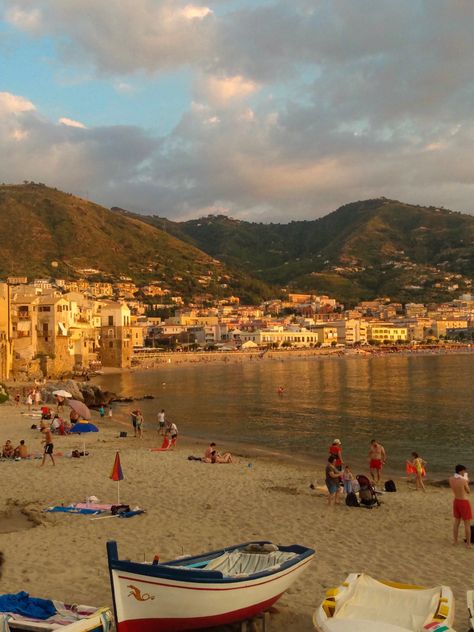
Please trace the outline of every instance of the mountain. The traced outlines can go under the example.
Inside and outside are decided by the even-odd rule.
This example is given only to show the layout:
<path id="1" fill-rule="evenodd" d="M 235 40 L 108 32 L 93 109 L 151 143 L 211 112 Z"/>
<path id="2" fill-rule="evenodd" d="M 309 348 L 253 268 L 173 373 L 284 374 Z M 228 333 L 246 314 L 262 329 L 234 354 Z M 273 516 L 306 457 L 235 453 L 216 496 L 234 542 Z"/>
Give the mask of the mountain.
<path id="1" fill-rule="evenodd" d="M 393 300 L 424 302 L 448 300 L 463 290 L 470 290 L 474 277 L 474 217 L 444 209 L 417 206 L 381 198 L 348 204 L 320 219 L 309 221 L 293 221 L 287 224 L 266 224 L 241 221 L 222 216 L 210 216 L 177 224 L 152 215 L 143 219 L 190 243 L 230 266 L 240 268 L 265 282 L 298 290 L 331 294 L 349 303 L 388 294 Z"/>
<path id="2" fill-rule="evenodd" d="M 66 193 L 38 184 L 28 183 L 21 185 L 0 185 L 0 232 L 3 236 L 0 242 L 0 277 L 24 275 L 31 277 L 75 278 L 92 275 L 83 273 L 83 269 L 95 269 L 94 280 L 116 280 L 121 276 L 129 277 L 136 282 L 159 281 L 162 286 L 187 298 L 206 294 L 213 298 L 236 294 L 252 302 L 273 293 L 266 285 L 241 273 L 232 274 L 224 265 L 196 247 L 135 217 L 113 211 Z"/>

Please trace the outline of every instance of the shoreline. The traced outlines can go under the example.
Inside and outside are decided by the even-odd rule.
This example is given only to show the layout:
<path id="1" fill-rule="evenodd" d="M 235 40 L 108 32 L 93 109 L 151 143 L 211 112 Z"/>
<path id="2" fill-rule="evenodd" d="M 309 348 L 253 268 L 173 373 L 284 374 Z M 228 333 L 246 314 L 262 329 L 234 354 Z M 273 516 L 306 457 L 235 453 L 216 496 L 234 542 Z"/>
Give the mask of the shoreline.
<path id="1" fill-rule="evenodd" d="M 168 365 L 193 364 L 205 364 L 218 362 L 231 363 L 240 363 L 249 361 L 280 360 L 278 361 L 306 358 L 365 358 L 400 355 L 406 356 L 466 354 L 474 353 L 474 345 L 463 344 L 452 346 L 426 346 L 420 345 L 414 348 L 407 348 L 403 346 L 387 348 L 361 346 L 352 348 L 302 348 L 270 350 L 261 349 L 249 351 L 195 351 L 157 352 L 156 357 L 141 360 L 130 368 L 122 368 L 104 367 L 100 372 L 105 375 L 132 371 L 154 369 Z"/>

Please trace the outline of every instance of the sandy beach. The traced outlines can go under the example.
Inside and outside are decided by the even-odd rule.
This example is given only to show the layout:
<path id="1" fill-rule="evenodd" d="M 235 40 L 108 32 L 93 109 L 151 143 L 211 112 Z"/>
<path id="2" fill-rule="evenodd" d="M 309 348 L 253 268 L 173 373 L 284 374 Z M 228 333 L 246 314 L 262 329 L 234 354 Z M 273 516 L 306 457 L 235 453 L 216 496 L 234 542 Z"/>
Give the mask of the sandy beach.
<path id="1" fill-rule="evenodd" d="M 110 539 L 117 540 L 121 557 L 150 560 L 159 553 L 161 561 L 254 539 L 268 539 L 281 544 L 300 543 L 316 549 L 316 559 L 304 575 L 278 603 L 272 615 L 270 629 L 276 632 L 285 630 L 312 631 L 312 613 L 323 599 L 326 588 L 339 584 L 348 573 L 362 571 L 379 578 L 426 585 L 449 584 L 455 593 L 457 609 L 455 630 L 467 630 L 465 590 L 474 588 L 474 549 L 451 545 L 451 494 L 446 488 L 428 485 L 427 494 L 417 492 L 402 479 L 397 480 L 398 493 L 384 495 L 382 507 L 371 510 L 342 507 L 328 508 L 324 488 L 324 464 L 285 459 L 248 449 L 239 449 L 238 463 L 220 466 L 187 460 L 188 455 L 202 455 L 205 445 L 183 435 L 174 452 L 150 452 L 149 448 L 161 444 L 154 426 L 145 426 L 145 439 L 117 438 L 127 419 L 100 420 L 97 412 L 92 414 L 101 432 L 85 436 L 90 456 L 78 459 L 58 455 L 55 468 L 48 461 L 41 469 L 40 460 L 0 461 L 3 492 L 0 502 L 0 549 L 6 557 L 0 584 L 2 593 L 25 590 L 34 595 L 99 606 L 112 604 L 104 544 Z M 121 483 L 121 501 L 146 509 L 146 514 L 126 520 L 114 519 L 92 520 L 89 516 L 45 513 L 47 506 L 80 502 L 92 494 L 104 502 L 116 502 L 116 484 L 109 478 L 117 448 L 120 452 L 125 479 Z M 8 403 L 0 407 L 0 442 L 11 439 L 15 446 L 23 438 L 32 452 L 41 453 L 40 434 L 29 427 L 35 420 Z M 55 437 L 55 451 L 65 453 L 82 446 L 82 437 Z"/>

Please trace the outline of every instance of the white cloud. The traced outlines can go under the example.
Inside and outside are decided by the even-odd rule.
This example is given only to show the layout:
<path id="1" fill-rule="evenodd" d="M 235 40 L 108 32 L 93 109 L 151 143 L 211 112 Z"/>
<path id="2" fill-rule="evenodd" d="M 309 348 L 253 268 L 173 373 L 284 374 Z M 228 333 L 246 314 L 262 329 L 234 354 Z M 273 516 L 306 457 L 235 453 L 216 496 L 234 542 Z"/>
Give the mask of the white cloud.
<path id="1" fill-rule="evenodd" d="M 190 19 L 202 19 L 212 13 L 211 9 L 207 7 L 187 5 L 181 10 L 181 13 L 185 18 Z"/>
<path id="2" fill-rule="evenodd" d="M 16 6 L 15 6 L 6 11 L 5 18 L 11 24 L 22 30 L 32 32 L 39 30 L 42 25 L 41 12 L 37 9 L 24 10 Z"/>
<path id="3" fill-rule="evenodd" d="M 80 122 L 64 117 L 59 118 L 59 123 L 67 126 L 72 127 L 84 129 L 86 129 L 86 126 Z"/>
<path id="4" fill-rule="evenodd" d="M 18 113 L 31 111 L 36 109 L 33 103 L 27 99 L 21 96 L 15 95 L 8 92 L 0 92 L 0 114 Z"/>
<path id="5" fill-rule="evenodd" d="M 231 77 L 201 76 L 194 86 L 199 99 L 216 106 L 221 106 L 227 103 L 242 100 L 256 92 L 259 87 L 256 82 L 245 79 L 243 76 L 238 75 Z"/>

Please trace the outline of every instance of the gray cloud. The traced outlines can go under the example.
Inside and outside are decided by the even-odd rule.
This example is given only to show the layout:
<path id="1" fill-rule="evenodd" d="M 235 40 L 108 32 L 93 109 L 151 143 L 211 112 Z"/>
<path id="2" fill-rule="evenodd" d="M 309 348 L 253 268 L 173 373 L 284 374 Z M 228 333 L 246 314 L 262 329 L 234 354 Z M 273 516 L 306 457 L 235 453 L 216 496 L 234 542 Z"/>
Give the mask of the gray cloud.
<path id="1" fill-rule="evenodd" d="M 194 102 L 171 133 L 161 140 L 138 128 L 120 126 L 85 130 L 57 125 L 35 110 L 9 115 L 0 120 L 0 144 L 12 157 L 2 180 L 37 179 L 78 192 L 85 186 L 98 201 L 174 217 L 188 217 L 220 209 L 237 217 L 281 220 L 320 215 L 347 201 L 383 195 L 417 203 L 435 204 L 469 211 L 474 177 L 471 172 L 473 129 L 471 114 L 474 83 L 472 71 L 474 4 L 455 0 L 357 0 L 294 0 L 290 2 L 244 3 L 239 9 L 235 3 L 126 0 L 99 3 L 87 0 L 66 3 L 59 0 L 19 0 L 4 3 L 11 23 L 37 37 L 49 35 L 58 40 L 65 61 L 91 65 L 100 76 L 121 77 L 144 71 L 151 74 L 187 66 L 194 72 Z M 28 132 L 24 138 L 11 133 L 18 124 Z"/>

